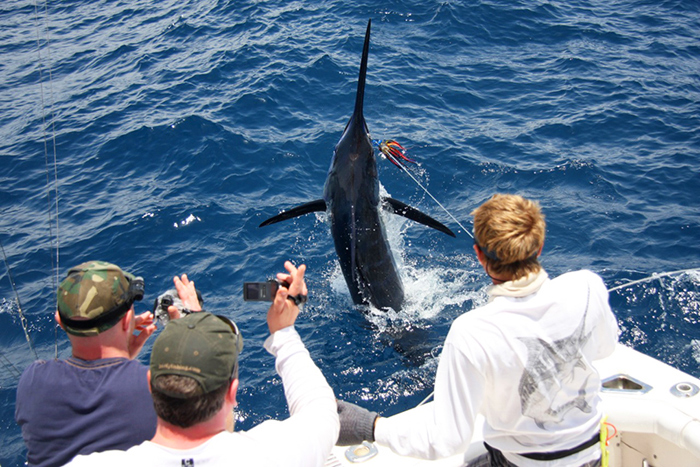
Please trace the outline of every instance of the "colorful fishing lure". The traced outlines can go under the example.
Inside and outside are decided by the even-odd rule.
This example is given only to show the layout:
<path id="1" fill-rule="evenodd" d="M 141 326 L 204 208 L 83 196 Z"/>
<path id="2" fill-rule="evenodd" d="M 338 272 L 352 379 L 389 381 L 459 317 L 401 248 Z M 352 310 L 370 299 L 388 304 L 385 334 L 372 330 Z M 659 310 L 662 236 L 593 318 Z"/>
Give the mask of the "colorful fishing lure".
<path id="1" fill-rule="evenodd" d="M 402 167 L 403 161 L 406 161 L 412 163 L 417 163 L 406 156 L 406 149 L 395 140 L 373 140 L 373 142 L 384 155 L 394 164 L 398 167 Z"/>

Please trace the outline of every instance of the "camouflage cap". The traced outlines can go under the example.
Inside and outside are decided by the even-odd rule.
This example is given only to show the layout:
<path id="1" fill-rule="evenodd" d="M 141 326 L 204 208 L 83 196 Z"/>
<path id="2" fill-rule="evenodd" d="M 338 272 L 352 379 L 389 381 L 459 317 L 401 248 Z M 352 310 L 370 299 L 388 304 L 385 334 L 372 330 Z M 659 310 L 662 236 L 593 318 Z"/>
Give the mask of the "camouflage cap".
<path id="1" fill-rule="evenodd" d="M 150 368 L 152 386 L 159 376 L 168 375 L 188 376 L 198 382 L 204 393 L 208 393 L 219 388 L 233 380 L 236 375 L 238 356 L 243 347 L 243 340 L 235 323 L 227 318 L 205 312 L 194 312 L 182 318 L 170 321 L 154 343 L 151 355 Z M 183 394 L 157 389 L 165 394 L 175 398 L 187 398 Z"/>
<path id="2" fill-rule="evenodd" d="M 58 311 L 66 332 L 79 336 L 94 336 L 114 326 L 130 308 L 134 300 L 139 298 L 133 292 L 132 285 L 137 278 L 113 264 L 102 261 L 88 261 L 72 268 L 68 272 L 67 276 L 60 285 L 57 292 L 57 301 Z"/>

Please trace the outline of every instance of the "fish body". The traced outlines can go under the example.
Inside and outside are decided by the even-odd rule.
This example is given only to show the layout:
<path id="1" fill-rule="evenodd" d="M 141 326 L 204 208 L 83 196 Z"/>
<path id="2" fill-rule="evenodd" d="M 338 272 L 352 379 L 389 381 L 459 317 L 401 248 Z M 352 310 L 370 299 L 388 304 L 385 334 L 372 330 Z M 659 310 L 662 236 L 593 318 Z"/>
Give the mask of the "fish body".
<path id="1" fill-rule="evenodd" d="M 323 192 L 323 198 L 293 208 L 263 222 L 260 227 L 314 212 L 328 212 L 331 232 L 344 277 L 354 303 L 360 305 L 372 304 L 375 308 L 400 310 L 404 301 L 404 290 L 388 240 L 380 209 L 386 210 L 432 227 L 454 237 L 454 233 L 440 222 L 401 202 L 387 197 L 381 197 L 374 146 L 363 114 L 363 107 L 371 27 L 370 19 L 366 31 L 354 110 L 334 151 Z"/>

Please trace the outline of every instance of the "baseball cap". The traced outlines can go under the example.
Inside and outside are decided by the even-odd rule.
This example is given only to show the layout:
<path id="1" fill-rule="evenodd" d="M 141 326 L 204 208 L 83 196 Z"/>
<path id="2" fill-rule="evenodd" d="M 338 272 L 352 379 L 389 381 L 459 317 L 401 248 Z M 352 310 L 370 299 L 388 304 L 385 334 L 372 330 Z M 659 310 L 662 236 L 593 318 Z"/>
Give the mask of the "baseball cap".
<path id="1" fill-rule="evenodd" d="M 71 334 L 81 336 L 94 336 L 114 326 L 131 307 L 134 301 L 143 299 L 144 283 L 142 278 L 133 276 L 115 265 L 104 261 L 88 261 L 72 268 L 68 272 L 67 276 L 60 285 L 57 292 L 57 306 L 61 321 L 66 331 Z"/>
<path id="2" fill-rule="evenodd" d="M 150 363 L 151 381 L 162 375 L 177 375 L 190 377 L 197 381 L 204 393 L 208 393 L 229 383 L 236 375 L 238 356 L 243 347 L 243 340 L 235 323 L 226 317 L 204 312 L 194 312 L 182 318 L 170 321 L 155 341 L 152 350 Z M 166 391 L 158 390 L 174 398 L 187 398 L 183 394 Z"/>

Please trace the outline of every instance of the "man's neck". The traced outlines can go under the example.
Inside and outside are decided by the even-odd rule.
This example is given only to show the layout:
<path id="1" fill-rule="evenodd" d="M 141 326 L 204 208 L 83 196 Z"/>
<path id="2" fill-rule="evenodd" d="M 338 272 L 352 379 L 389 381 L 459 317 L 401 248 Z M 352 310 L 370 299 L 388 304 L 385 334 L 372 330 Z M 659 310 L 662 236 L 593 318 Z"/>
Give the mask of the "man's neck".
<path id="1" fill-rule="evenodd" d="M 492 281 L 492 282 L 494 285 L 498 285 L 502 284 L 511 280 L 510 278 L 498 278 L 494 276 L 489 276 Z"/>
<path id="2" fill-rule="evenodd" d="M 130 358 L 128 347 L 128 339 L 127 330 L 123 329 L 117 324 L 111 328 L 94 336 L 77 336 L 68 334 L 72 349 L 72 355 L 76 358 L 89 361 L 108 358 Z"/>
<path id="3" fill-rule="evenodd" d="M 489 277 L 494 285 L 499 285 L 509 281 L 513 280 L 513 276 L 511 275 L 492 275 L 487 269 L 486 272 Z"/>
<path id="4" fill-rule="evenodd" d="M 128 352 L 124 349 L 120 349 L 115 347 L 102 345 L 93 345 L 95 346 L 75 344 L 72 347 L 72 353 L 73 357 L 88 361 L 110 358 L 129 358 Z"/>
<path id="5" fill-rule="evenodd" d="M 180 449 L 190 449 L 199 446 L 218 434 L 226 430 L 216 420 L 210 420 L 185 429 L 168 423 L 158 418 L 157 428 L 154 436 L 151 441 L 156 444 L 171 448 Z"/>
<path id="6" fill-rule="evenodd" d="M 546 271 L 541 269 L 537 272 L 532 272 L 523 277 L 500 284 L 495 284 L 489 288 L 488 294 L 490 295 L 489 302 L 498 296 L 515 297 L 525 297 L 538 291 L 548 278 Z"/>

